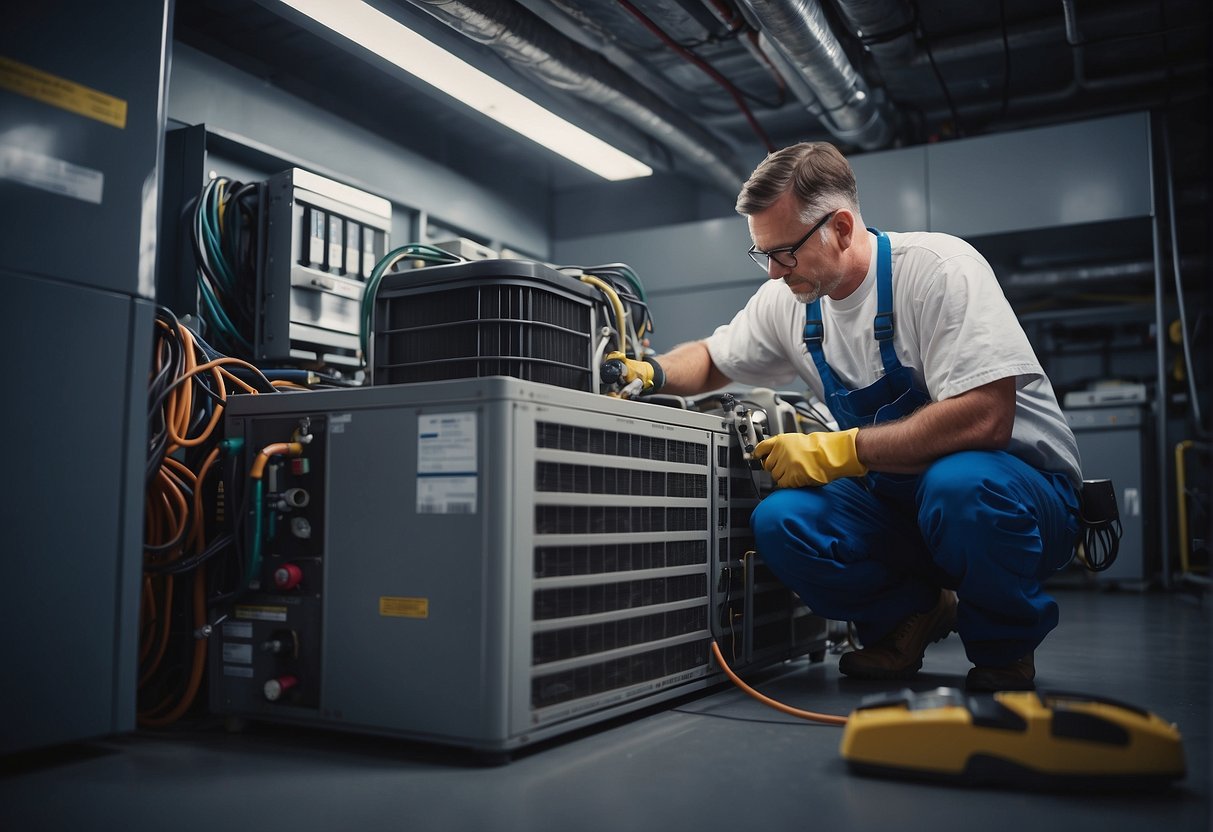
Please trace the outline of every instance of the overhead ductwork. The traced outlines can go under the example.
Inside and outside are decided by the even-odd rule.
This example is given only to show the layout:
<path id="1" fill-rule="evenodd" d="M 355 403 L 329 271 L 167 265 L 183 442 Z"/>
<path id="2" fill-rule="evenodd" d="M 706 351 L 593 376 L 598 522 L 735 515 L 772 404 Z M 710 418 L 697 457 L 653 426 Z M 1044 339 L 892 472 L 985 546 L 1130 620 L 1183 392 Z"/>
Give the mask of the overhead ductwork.
<path id="1" fill-rule="evenodd" d="M 494 51 L 527 77 L 596 105 L 651 136 L 692 164 L 702 177 L 732 197 L 750 172 L 738 164 L 730 147 L 597 54 L 587 51 L 526 9 L 508 0 L 409 0 L 441 22 Z"/>
<path id="2" fill-rule="evenodd" d="M 814 105 L 820 105 L 823 124 L 839 140 L 871 151 L 887 146 L 893 137 L 892 127 L 881 106 L 871 93 L 865 80 L 853 67 L 825 18 L 819 3 L 814 0 L 741 0 L 750 17 L 783 55 L 794 70 L 802 77 L 813 94 L 814 102 L 804 102 L 815 115 Z"/>
<path id="3" fill-rule="evenodd" d="M 835 5 L 846 22 L 851 32 L 860 40 L 879 68 L 884 72 L 909 65 L 916 57 L 918 49 L 915 37 L 916 20 L 912 9 L 905 0 L 835 0 Z"/>

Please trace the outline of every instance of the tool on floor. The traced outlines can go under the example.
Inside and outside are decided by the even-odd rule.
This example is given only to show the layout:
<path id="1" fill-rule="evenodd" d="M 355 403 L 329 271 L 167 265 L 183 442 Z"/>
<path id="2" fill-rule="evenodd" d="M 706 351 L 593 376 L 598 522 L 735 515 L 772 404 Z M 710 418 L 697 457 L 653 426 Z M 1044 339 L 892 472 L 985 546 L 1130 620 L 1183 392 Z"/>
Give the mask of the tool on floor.
<path id="1" fill-rule="evenodd" d="M 847 721 L 840 752 L 856 773 L 941 781 L 954 783 L 1067 790 L 1160 789 L 1186 776 L 1182 740 L 1177 727 L 1144 710 L 1109 699 L 1073 693 L 1007 691 L 988 695 L 972 695 L 951 687 L 925 692 L 903 691 L 866 697 Z"/>

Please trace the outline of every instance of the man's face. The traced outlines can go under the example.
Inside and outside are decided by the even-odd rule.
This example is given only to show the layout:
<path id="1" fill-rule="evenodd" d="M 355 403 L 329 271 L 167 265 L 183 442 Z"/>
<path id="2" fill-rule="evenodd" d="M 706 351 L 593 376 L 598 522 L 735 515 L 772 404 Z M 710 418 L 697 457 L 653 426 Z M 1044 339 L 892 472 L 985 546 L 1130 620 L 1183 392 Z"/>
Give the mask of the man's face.
<path id="1" fill-rule="evenodd" d="M 824 242 L 819 229 L 797 249 L 791 258 L 784 254 L 778 258 L 790 263 L 794 258 L 795 265 L 789 267 L 771 257 L 768 268 L 768 277 L 783 281 L 799 302 L 810 303 L 835 290 L 842 283 L 843 276 L 834 247 Z M 769 208 L 748 218 L 750 233 L 756 247 L 764 252 L 794 246 L 812 226 L 804 223 L 793 195 L 789 192 L 785 194 Z"/>

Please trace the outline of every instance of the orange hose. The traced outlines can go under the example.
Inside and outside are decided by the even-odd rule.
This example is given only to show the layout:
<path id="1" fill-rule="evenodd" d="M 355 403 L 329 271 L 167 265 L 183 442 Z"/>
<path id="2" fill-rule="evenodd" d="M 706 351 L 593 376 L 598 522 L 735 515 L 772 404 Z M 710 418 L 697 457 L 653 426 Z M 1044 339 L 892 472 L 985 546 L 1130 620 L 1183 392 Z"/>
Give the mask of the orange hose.
<path id="1" fill-rule="evenodd" d="M 280 455 L 300 456 L 303 452 L 302 443 L 295 442 L 287 443 L 274 443 L 265 447 L 260 451 L 251 468 L 249 475 L 251 479 L 261 479 L 265 468 L 271 456 Z"/>
<path id="2" fill-rule="evenodd" d="M 833 725 L 846 725 L 847 717 L 813 712 L 792 707 L 765 696 L 752 688 L 736 675 L 726 662 L 714 639 L 711 644 L 712 653 L 718 663 L 730 680 L 743 691 L 764 704 L 788 715 L 812 721 Z"/>
<path id="3" fill-rule="evenodd" d="M 150 665 L 138 680 L 139 687 L 146 684 L 158 667 L 166 651 L 170 632 L 172 612 L 173 576 L 170 574 L 163 577 L 164 596 L 163 611 L 161 620 L 160 637 L 155 654 Z"/>
<path id="4" fill-rule="evenodd" d="M 205 547 L 204 536 L 205 523 L 203 516 L 202 491 L 204 480 L 220 453 L 220 449 L 216 446 L 208 455 L 200 468 L 195 481 L 193 508 L 193 517 L 194 527 L 189 539 L 194 543 L 196 554 L 202 552 Z"/>
<path id="5" fill-rule="evenodd" d="M 200 686 L 205 667 L 207 640 L 198 637 L 195 641 L 190 674 L 186 689 L 180 700 L 172 710 L 160 716 L 139 716 L 139 724 L 148 727 L 164 727 L 174 722 L 187 712 L 195 700 Z M 198 567 L 193 576 L 193 602 L 195 627 L 200 630 L 206 623 L 205 584 L 205 564 Z M 159 710 L 166 703 L 162 703 L 154 710 Z"/>

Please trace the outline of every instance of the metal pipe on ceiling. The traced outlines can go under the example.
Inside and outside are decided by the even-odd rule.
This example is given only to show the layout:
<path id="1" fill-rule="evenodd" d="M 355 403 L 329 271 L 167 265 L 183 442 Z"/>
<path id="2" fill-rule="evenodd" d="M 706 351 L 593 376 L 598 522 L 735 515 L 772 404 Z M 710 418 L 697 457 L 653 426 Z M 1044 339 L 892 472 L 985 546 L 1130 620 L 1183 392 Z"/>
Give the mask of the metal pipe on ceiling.
<path id="1" fill-rule="evenodd" d="M 917 55 L 918 49 L 915 37 L 916 19 L 913 9 L 905 0 L 835 0 L 835 5 L 853 33 L 861 42 L 883 73 L 909 65 Z"/>
<path id="2" fill-rule="evenodd" d="M 812 0 L 740 0 L 746 11 L 805 81 L 824 110 L 823 122 L 829 131 L 841 141 L 869 150 L 885 147 L 893 137 L 892 127 L 881 106 L 872 94 L 867 83 L 850 62 L 825 18 L 819 3 Z"/>
<path id="3" fill-rule="evenodd" d="M 692 164 L 699 175 L 732 197 L 750 172 L 738 164 L 731 147 L 656 96 L 600 56 L 577 45 L 527 9 L 507 0 L 408 0 L 443 23 L 492 50 L 521 73 L 559 91 L 588 101 L 651 135 Z"/>

